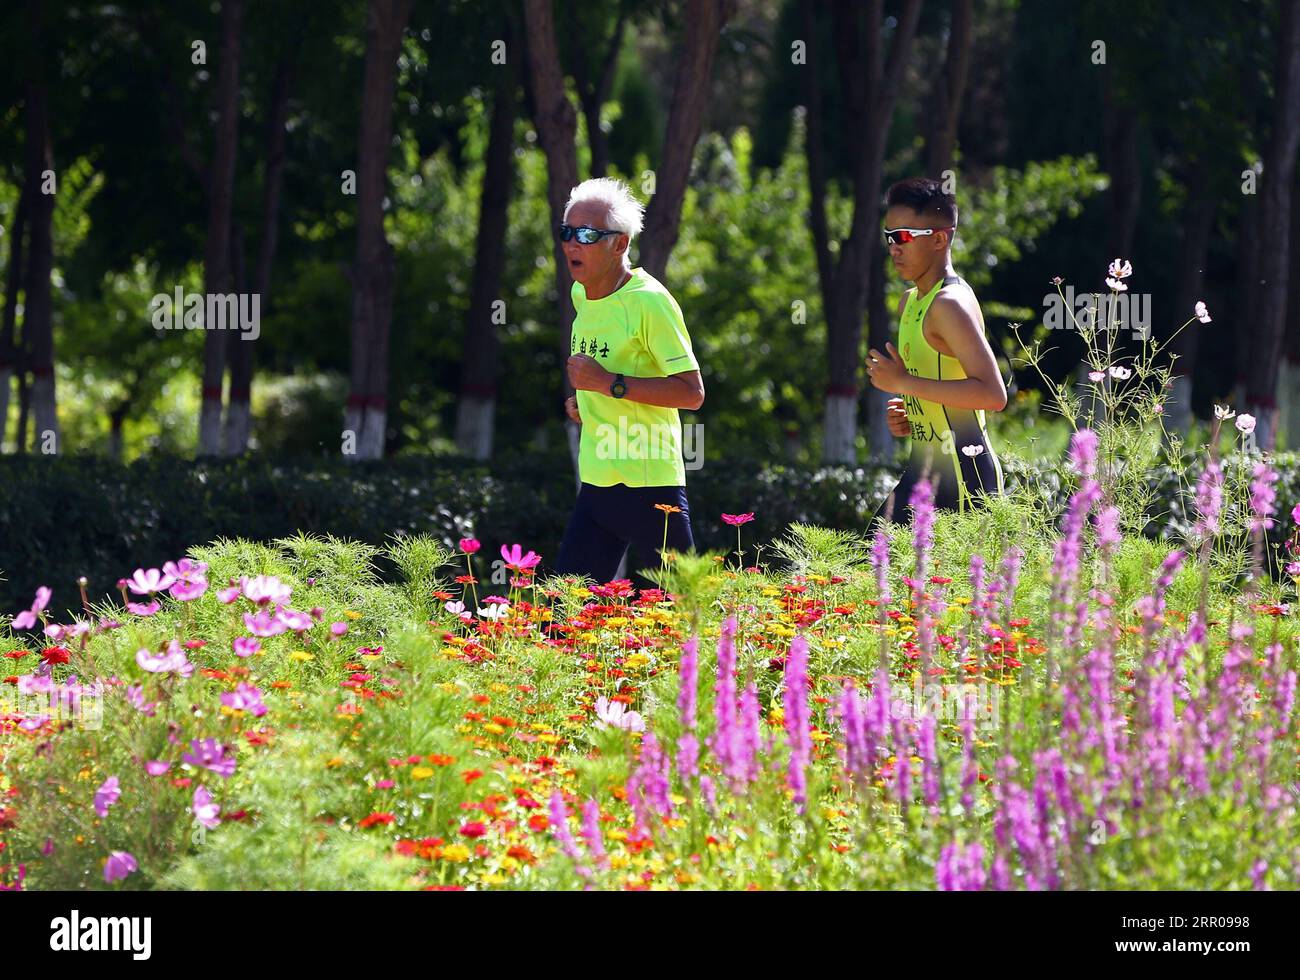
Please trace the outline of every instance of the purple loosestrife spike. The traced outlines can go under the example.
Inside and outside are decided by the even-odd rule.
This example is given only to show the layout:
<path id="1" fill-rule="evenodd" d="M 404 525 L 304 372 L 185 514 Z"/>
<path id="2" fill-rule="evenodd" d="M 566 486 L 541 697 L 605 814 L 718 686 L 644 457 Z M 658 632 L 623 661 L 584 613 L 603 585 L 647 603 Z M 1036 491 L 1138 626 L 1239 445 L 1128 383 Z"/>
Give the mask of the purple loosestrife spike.
<path id="1" fill-rule="evenodd" d="M 677 704 L 683 731 L 693 731 L 696 725 L 696 702 L 698 679 L 698 638 L 693 636 L 684 644 L 679 668 L 680 682 Z"/>
<path id="2" fill-rule="evenodd" d="M 1276 493 L 1274 486 L 1278 479 L 1278 475 L 1267 463 L 1259 462 L 1254 467 L 1252 480 L 1250 484 L 1250 506 L 1254 516 L 1249 526 L 1252 532 L 1266 531 L 1274 525 L 1272 517 L 1276 509 Z"/>
<path id="3" fill-rule="evenodd" d="M 873 544 L 871 552 L 871 564 L 876 576 L 876 582 L 878 594 L 878 601 L 883 605 L 888 605 L 891 601 L 889 585 L 890 558 L 888 537 L 883 530 L 878 530 L 873 539 Z"/>
<path id="4" fill-rule="evenodd" d="M 599 825 L 600 815 L 599 804 L 593 799 L 589 799 L 584 803 L 581 832 L 587 851 L 601 868 L 608 868 L 608 859 L 603 843 L 603 836 Z"/>
<path id="5" fill-rule="evenodd" d="M 737 778 L 750 782 L 756 781 L 760 774 L 760 760 L 759 762 L 761 709 L 756 683 L 751 681 L 746 686 L 741 695 L 740 704 L 739 751 L 737 757 Z"/>
<path id="6" fill-rule="evenodd" d="M 973 789 L 978 780 L 978 767 L 974 754 L 974 723 L 967 712 L 961 723 L 963 751 L 962 768 L 960 783 L 962 792 L 961 803 L 964 809 L 968 814 L 973 810 L 974 802 Z"/>
<path id="7" fill-rule="evenodd" d="M 1002 573 L 999 590 L 1004 602 L 1004 618 L 1010 619 L 1024 554 L 1018 546 L 1013 545 L 1008 549 L 1003 558 L 1002 565 Z"/>
<path id="8" fill-rule="evenodd" d="M 688 733 L 680 736 L 677 741 L 677 769 L 683 781 L 688 782 L 694 780 L 698 775 L 699 742 L 695 735 Z"/>
<path id="9" fill-rule="evenodd" d="M 1199 516 L 1197 524 L 1198 534 L 1205 536 L 1216 536 L 1221 530 L 1220 520 L 1223 506 L 1223 471 L 1217 460 L 1211 457 L 1198 479 L 1194 500 Z"/>
<path id="10" fill-rule="evenodd" d="M 715 706 L 716 728 L 708 743 L 725 773 L 733 773 L 736 767 L 737 747 L 736 653 L 734 642 L 736 627 L 736 617 L 727 617 L 722 626 L 717 647 L 717 672 L 715 690 Z"/>
<path id="11" fill-rule="evenodd" d="M 568 825 L 568 811 L 560 791 L 556 789 L 551 796 L 549 812 L 551 829 L 564 854 L 574 862 L 577 873 L 586 881 L 590 881 L 593 876 L 591 870 L 582 862 L 582 853 L 572 835 Z"/>
<path id="12" fill-rule="evenodd" d="M 1097 432 L 1085 428 L 1075 432 L 1072 438 L 1069 454 L 1071 465 L 1079 476 L 1089 480 L 1095 477 L 1096 467 L 1096 459 L 1099 442 Z"/>
<path id="13" fill-rule="evenodd" d="M 927 575 L 928 559 L 933 543 L 933 532 L 935 519 L 934 488 L 931 481 L 927 479 L 921 479 L 915 484 L 909 501 L 913 515 L 912 521 L 915 557 L 914 577 L 919 583 L 915 589 L 923 589 Z"/>
<path id="14" fill-rule="evenodd" d="M 940 796 L 940 780 L 935 733 L 936 724 L 934 714 L 927 713 L 922 717 L 919 728 L 918 746 L 923 765 L 923 794 L 926 804 L 931 807 L 937 807 Z"/>
<path id="15" fill-rule="evenodd" d="M 790 748 L 788 779 L 799 813 L 805 812 L 807 796 L 806 770 L 811 758 L 810 715 L 807 681 L 807 661 L 808 645 L 805 636 L 799 635 L 793 638 L 785 669 L 784 722 Z"/>

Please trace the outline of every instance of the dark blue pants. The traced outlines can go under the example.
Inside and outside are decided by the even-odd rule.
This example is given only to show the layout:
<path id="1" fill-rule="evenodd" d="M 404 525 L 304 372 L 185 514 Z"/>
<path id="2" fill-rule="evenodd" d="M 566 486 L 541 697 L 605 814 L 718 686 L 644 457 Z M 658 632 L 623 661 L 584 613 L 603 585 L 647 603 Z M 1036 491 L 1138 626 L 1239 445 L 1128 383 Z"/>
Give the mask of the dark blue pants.
<path id="1" fill-rule="evenodd" d="M 662 503 L 681 508 L 681 513 L 668 513 L 667 548 L 681 552 L 690 551 L 694 545 L 685 487 L 629 487 L 623 484 L 601 487 L 583 483 L 564 535 L 554 573 L 587 575 L 601 585 L 612 579 L 629 545 L 633 548 L 638 567 L 657 567 L 660 562 L 659 552 L 664 544 L 664 513 L 653 506 Z M 641 576 L 635 575 L 633 580 L 642 583 Z"/>

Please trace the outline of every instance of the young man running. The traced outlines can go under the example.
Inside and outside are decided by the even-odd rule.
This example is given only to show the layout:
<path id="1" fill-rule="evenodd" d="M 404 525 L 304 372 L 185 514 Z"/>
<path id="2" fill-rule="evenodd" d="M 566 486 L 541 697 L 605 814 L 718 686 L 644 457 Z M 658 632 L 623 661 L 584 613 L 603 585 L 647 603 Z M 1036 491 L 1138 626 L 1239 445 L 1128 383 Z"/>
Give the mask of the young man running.
<path id="1" fill-rule="evenodd" d="M 620 180 L 596 177 L 573 188 L 559 232 L 573 282 L 575 311 L 567 373 L 576 394 L 566 401 L 567 415 L 582 426 L 579 453 L 580 492 L 564 536 L 555 570 L 559 574 L 584 574 L 603 584 L 613 578 L 630 543 L 643 562 L 663 547 L 667 512 L 667 548 L 687 552 L 693 545 L 686 492 L 679 409 L 697 410 L 706 398 L 701 376 L 679 306 L 664 286 L 645 270 L 629 266 L 629 242 L 642 228 L 643 208 Z"/>
<path id="2" fill-rule="evenodd" d="M 888 401 L 889 431 L 897 438 L 911 437 L 910 458 L 901 479 L 873 517 L 871 527 L 888 512 L 894 521 L 907 521 L 906 510 L 914 484 L 924 477 L 935 481 L 935 506 L 963 511 L 974 504 L 976 493 L 1001 494 L 1004 490 L 1001 467 L 985 427 L 985 413 L 1004 410 L 1008 395 L 986 335 L 982 313 L 971 288 L 953 270 L 950 248 L 959 218 L 955 199 L 937 180 L 917 177 L 898 182 L 887 191 L 884 237 L 896 272 L 913 283 L 900 304 L 899 346 L 887 342 L 885 354 L 871 348 L 866 366 L 873 387 L 899 396 Z"/>

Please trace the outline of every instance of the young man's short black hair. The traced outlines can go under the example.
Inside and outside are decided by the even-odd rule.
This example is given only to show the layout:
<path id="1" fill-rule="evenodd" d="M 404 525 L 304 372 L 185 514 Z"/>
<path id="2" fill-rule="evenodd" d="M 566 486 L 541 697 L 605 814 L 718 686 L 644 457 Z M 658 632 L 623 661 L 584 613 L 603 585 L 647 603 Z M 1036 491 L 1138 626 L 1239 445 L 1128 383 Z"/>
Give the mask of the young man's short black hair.
<path id="1" fill-rule="evenodd" d="M 888 190 L 886 200 L 887 207 L 899 206 L 906 207 L 920 214 L 941 218 L 947 225 L 956 227 L 958 219 L 958 210 L 955 196 L 945 191 L 940 181 L 926 177 L 912 177 L 893 184 Z"/>

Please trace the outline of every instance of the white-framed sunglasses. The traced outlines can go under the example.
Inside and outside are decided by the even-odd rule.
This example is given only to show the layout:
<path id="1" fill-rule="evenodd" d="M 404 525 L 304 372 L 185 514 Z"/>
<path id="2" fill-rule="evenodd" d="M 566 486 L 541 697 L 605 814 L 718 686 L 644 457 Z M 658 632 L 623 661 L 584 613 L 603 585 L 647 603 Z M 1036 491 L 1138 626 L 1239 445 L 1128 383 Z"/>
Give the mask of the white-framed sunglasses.
<path id="1" fill-rule="evenodd" d="M 887 245 L 905 244 L 916 238 L 933 235 L 936 231 L 943 231 L 950 232 L 955 231 L 955 226 L 942 228 L 905 228 L 883 229 L 884 240 Z"/>

